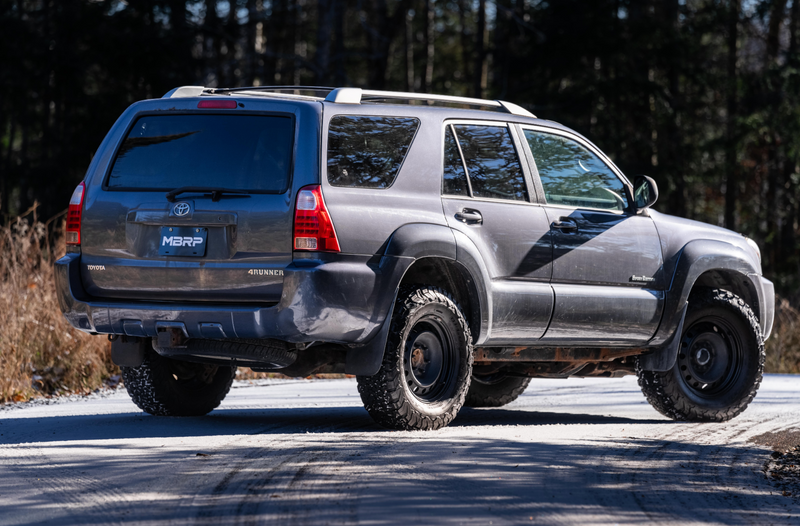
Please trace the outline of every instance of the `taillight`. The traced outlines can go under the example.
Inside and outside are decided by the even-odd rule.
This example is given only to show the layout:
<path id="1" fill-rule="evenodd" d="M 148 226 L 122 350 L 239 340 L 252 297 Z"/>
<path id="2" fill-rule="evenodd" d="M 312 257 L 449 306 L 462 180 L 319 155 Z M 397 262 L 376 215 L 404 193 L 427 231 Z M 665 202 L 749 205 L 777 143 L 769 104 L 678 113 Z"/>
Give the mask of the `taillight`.
<path id="1" fill-rule="evenodd" d="M 340 251 L 339 243 L 329 214 L 325 206 L 319 184 L 301 188 L 297 195 L 294 222 L 294 250 Z"/>
<path id="2" fill-rule="evenodd" d="M 80 233 L 81 225 L 81 220 L 85 190 L 85 185 L 82 181 L 74 191 L 70 200 L 66 220 L 66 245 L 80 245 L 81 241 Z"/>
<path id="3" fill-rule="evenodd" d="M 233 100 L 225 100 L 214 99 L 210 100 L 203 100 L 198 103 L 197 108 L 202 109 L 235 109 L 237 106 L 237 101 Z"/>

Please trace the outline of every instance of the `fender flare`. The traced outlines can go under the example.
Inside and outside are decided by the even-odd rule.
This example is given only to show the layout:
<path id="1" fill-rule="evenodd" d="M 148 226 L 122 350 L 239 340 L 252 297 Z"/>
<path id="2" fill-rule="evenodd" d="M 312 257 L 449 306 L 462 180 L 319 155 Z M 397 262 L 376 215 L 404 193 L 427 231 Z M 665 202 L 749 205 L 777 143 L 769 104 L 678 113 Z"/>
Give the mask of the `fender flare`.
<path id="1" fill-rule="evenodd" d="M 399 287 L 408 270 L 417 260 L 432 257 L 450 260 L 461 264 L 478 291 L 479 311 L 481 315 L 481 335 L 488 323 L 490 303 L 487 303 L 486 271 L 475 273 L 482 266 L 473 259 L 473 254 L 478 254 L 474 244 L 471 249 L 462 250 L 461 243 L 468 240 L 465 236 L 445 225 L 421 223 L 412 223 L 403 226 L 394 231 L 385 244 L 381 257 L 381 268 L 385 259 L 402 259 L 404 264 L 397 265 L 395 273 L 388 282 L 384 292 L 389 301 L 387 306 L 385 300 L 376 315 L 384 314 L 380 327 L 367 343 L 348 349 L 345 366 L 346 373 L 364 376 L 370 376 L 376 374 L 380 368 L 383 358 L 390 328 L 394 305 Z"/>
<path id="2" fill-rule="evenodd" d="M 671 280 L 664 312 L 663 322 L 648 346 L 656 349 L 639 357 L 640 366 L 643 370 L 661 372 L 671 369 L 676 362 L 679 345 L 690 294 L 699 277 L 706 272 L 716 270 L 734 271 L 749 281 L 751 276 L 759 274 L 758 269 L 749 255 L 741 248 L 723 241 L 702 239 L 688 242 L 681 250 Z M 753 306 L 756 311 L 758 306 Z"/>

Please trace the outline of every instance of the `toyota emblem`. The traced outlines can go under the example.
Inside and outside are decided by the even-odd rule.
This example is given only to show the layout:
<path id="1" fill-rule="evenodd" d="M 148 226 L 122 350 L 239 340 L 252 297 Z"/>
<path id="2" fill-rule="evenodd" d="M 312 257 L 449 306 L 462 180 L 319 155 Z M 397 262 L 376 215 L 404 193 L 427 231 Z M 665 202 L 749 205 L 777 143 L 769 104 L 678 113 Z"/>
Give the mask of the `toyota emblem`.
<path id="1" fill-rule="evenodd" d="M 190 210 L 190 205 L 184 202 L 180 202 L 175 205 L 173 209 L 174 215 L 179 216 L 184 216 L 188 214 Z"/>

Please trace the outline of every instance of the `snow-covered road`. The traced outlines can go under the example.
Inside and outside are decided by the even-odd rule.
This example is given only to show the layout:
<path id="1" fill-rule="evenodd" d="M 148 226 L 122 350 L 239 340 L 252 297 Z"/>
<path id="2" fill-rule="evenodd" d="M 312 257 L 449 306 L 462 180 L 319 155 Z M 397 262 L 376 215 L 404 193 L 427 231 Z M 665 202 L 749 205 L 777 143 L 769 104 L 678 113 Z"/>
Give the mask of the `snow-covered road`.
<path id="1" fill-rule="evenodd" d="M 0 525 L 137 523 L 146 524 L 595 524 L 800 524 L 800 496 L 784 496 L 760 471 L 771 450 L 749 440 L 765 433 L 800 429 L 800 377 L 768 374 L 754 403 L 739 417 L 726 424 L 686 424 L 667 421 L 647 404 L 633 379 L 534 380 L 522 398 L 502 409 L 464 409 L 450 427 L 434 432 L 393 432 L 376 427 L 362 407 L 354 380 L 265 381 L 256 386 L 238 382 L 218 410 L 200 418 L 156 418 L 138 411 L 123 391 L 108 397 L 0 411 Z"/>

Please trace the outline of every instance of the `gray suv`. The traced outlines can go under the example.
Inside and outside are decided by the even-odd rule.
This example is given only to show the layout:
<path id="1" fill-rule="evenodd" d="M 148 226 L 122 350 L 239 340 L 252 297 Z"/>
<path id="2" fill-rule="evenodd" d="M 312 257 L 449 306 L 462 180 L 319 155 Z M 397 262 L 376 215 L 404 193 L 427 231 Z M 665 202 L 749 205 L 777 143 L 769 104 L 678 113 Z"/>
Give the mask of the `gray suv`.
<path id="1" fill-rule="evenodd" d="M 462 406 L 498 407 L 519 397 L 533 377 L 561 378 L 636 374 L 646 398 L 660 413 L 677 420 L 725 421 L 742 412 L 755 395 L 763 372 L 764 348 L 774 317 L 774 286 L 762 276 L 759 249 L 753 241 L 732 231 L 652 211 L 658 192 L 653 179 L 639 176 L 632 184 L 597 147 L 576 132 L 508 102 L 346 88 L 264 87 L 220 89 L 188 86 L 174 89 L 160 99 L 137 102 L 125 111 L 107 135 L 70 202 L 67 224 L 67 254 L 55 264 L 60 307 L 75 328 L 112 339 L 112 358 L 121 366 L 127 390 L 138 407 L 155 415 L 203 415 L 216 407 L 228 392 L 237 366 L 301 376 L 322 372 L 354 373 L 366 410 L 381 425 L 396 429 L 437 429 L 450 423 Z"/>

